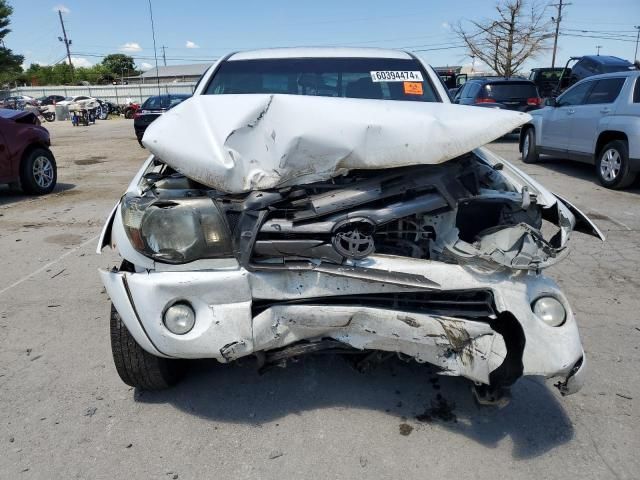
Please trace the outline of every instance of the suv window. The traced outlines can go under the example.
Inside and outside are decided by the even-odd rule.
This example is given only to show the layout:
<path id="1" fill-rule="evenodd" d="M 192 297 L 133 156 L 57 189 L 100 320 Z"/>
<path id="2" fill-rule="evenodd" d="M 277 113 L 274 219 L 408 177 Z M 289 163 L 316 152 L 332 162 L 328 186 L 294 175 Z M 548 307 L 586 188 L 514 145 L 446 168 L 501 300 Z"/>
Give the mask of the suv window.
<path id="1" fill-rule="evenodd" d="M 486 84 L 484 88 L 484 95 L 489 98 L 493 98 L 498 100 L 521 99 L 525 99 L 539 96 L 537 90 L 533 83 L 525 82 L 512 83 L 504 82 L 500 83 L 494 83 Z"/>
<path id="2" fill-rule="evenodd" d="M 633 100 L 634 103 L 640 103 L 640 77 L 636 77 Z"/>
<path id="3" fill-rule="evenodd" d="M 610 79 L 606 79 L 598 80 L 586 99 L 585 104 L 601 104 L 614 102 L 618 96 L 621 90 L 625 80 L 624 78 L 612 78 Z"/>
<path id="4" fill-rule="evenodd" d="M 481 85 L 477 83 L 473 83 L 469 88 L 466 95 L 465 96 L 469 98 L 473 98 L 477 95 L 481 88 Z"/>
<path id="5" fill-rule="evenodd" d="M 144 103 L 141 108 L 146 110 L 153 109 L 160 109 L 161 107 L 161 97 L 159 96 L 152 96 L 147 99 Z"/>
<path id="6" fill-rule="evenodd" d="M 596 63 L 590 59 L 584 59 L 580 62 L 580 66 L 589 72 L 593 73 L 597 73 L 598 71 L 598 67 Z"/>
<path id="7" fill-rule="evenodd" d="M 289 58 L 285 59 L 234 60 L 223 62 L 203 93 L 211 95 L 224 94 L 253 94 L 260 93 L 302 95 L 392 100 L 408 100 L 430 102 L 440 102 L 439 98 L 425 71 L 419 61 L 410 59 L 363 58 Z M 407 81 L 374 81 L 371 72 L 385 72 L 419 72 L 423 78 L 422 82 L 407 77 Z"/>
<path id="8" fill-rule="evenodd" d="M 561 96 L 559 97 L 557 102 L 558 106 L 570 106 L 577 105 L 581 104 L 594 83 L 593 81 L 588 81 L 575 86 L 571 88 Z"/>

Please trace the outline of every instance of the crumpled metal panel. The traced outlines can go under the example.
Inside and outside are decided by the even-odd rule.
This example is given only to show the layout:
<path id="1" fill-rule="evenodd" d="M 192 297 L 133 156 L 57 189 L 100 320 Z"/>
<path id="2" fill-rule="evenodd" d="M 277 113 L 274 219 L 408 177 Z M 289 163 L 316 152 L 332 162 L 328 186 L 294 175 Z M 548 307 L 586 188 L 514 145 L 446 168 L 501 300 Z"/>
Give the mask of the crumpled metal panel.
<path id="1" fill-rule="evenodd" d="M 352 306 L 337 306 L 323 305 L 319 308 L 290 305 L 271 307 L 255 317 L 253 321 L 254 348 L 258 350 L 268 350 L 285 346 L 309 338 L 332 338 L 359 349 L 370 349 L 394 352 L 402 352 L 413 357 L 419 362 L 428 362 L 441 368 L 443 375 L 462 375 L 478 382 L 489 383 L 489 373 L 501 364 L 506 354 L 506 349 L 503 339 L 487 323 L 416 313 L 407 313 L 391 310 Z"/>
<path id="2" fill-rule="evenodd" d="M 175 107 L 149 126 L 142 142 L 152 153 L 183 174 L 205 185 L 227 193 L 237 193 L 324 181 L 356 169 L 383 169 L 413 165 L 441 163 L 471 151 L 510 132 L 530 119 L 529 114 L 493 109 L 486 109 L 441 103 L 390 101 L 287 95 L 252 94 L 248 95 L 198 95 Z"/>

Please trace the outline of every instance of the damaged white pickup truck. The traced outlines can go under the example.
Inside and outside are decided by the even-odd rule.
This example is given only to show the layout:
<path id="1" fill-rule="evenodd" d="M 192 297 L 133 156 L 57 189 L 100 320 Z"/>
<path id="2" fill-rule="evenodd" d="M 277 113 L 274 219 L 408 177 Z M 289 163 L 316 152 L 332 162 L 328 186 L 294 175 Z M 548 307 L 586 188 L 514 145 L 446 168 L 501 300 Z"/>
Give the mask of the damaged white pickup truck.
<path id="1" fill-rule="evenodd" d="M 224 363 L 253 354 L 261 367 L 320 350 L 383 357 L 394 355 L 435 366 L 441 374 L 471 379 L 478 400 L 488 403 L 499 401 L 517 379 L 527 374 L 548 377 L 564 395 L 577 391 L 583 383 L 585 359 L 574 315 L 563 292 L 540 271 L 565 257 L 572 229 L 605 239 L 595 225 L 571 204 L 554 195 L 518 169 L 481 147 L 530 120 L 527 114 L 452 105 L 435 72 L 409 53 L 374 49 L 313 49 L 301 48 L 236 53 L 223 58 L 202 77 L 193 96 L 150 125 L 142 142 L 152 152 L 107 221 L 98 248 L 115 247 L 123 259 L 121 267 L 99 272 L 112 301 L 111 338 L 116 369 L 125 383 L 143 389 L 160 389 L 175 383 L 183 372 L 182 359 L 214 358 Z"/>

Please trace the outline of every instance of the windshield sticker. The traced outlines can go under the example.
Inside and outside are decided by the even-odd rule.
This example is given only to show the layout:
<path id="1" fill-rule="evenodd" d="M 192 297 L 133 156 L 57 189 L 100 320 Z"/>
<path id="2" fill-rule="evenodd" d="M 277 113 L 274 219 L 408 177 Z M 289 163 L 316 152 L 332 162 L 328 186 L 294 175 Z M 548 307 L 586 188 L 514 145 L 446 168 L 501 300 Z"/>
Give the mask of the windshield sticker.
<path id="1" fill-rule="evenodd" d="M 422 82 L 423 78 L 421 71 L 371 71 L 370 73 L 373 82 L 403 82 L 407 81 Z"/>
<path id="2" fill-rule="evenodd" d="M 405 81 L 403 84 L 404 88 L 404 94 L 407 95 L 422 95 L 423 93 L 423 87 L 422 83 L 418 82 L 409 82 Z"/>

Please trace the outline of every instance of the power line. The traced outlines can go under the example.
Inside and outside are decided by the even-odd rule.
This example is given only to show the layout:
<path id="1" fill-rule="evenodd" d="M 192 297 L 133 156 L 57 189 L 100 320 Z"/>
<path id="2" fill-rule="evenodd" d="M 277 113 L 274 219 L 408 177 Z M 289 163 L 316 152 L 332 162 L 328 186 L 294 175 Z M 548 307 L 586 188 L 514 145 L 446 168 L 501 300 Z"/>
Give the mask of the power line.
<path id="1" fill-rule="evenodd" d="M 562 36 L 574 37 L 589 38 L 593 38 L 603 40 L 619 41 L 624 42 L 634 43 L 637 41 L 633 40 L 632 40 L 610 37 L 597 36 L 591 35 L 587 35 L 573 34 L 560 32 L 561 37 Z"/>

